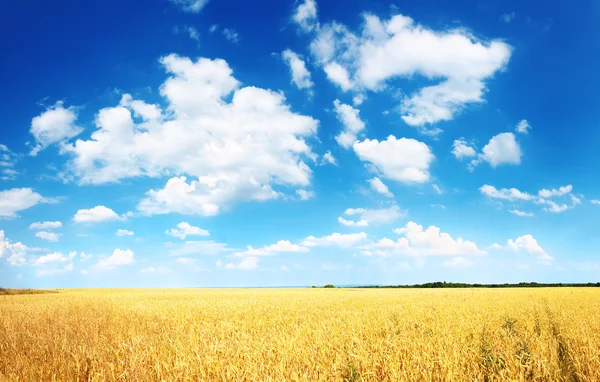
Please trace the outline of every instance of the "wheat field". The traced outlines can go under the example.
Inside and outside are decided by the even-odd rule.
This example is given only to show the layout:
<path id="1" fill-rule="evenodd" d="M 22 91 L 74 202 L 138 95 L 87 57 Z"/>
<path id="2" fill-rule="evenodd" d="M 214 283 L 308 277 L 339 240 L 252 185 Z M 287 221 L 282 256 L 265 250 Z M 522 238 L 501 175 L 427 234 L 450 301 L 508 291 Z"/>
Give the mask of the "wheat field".
<path id="1" fill-rule="evenodd" d="M 600 381 L 600 290 L 593 288 L 540 288 L 536 289 L 378 289 L 255 289 L 149 290 L 63 290 L 59 293 L 0 296 L 0 380 L 17 381 L 437 381 Z"/>

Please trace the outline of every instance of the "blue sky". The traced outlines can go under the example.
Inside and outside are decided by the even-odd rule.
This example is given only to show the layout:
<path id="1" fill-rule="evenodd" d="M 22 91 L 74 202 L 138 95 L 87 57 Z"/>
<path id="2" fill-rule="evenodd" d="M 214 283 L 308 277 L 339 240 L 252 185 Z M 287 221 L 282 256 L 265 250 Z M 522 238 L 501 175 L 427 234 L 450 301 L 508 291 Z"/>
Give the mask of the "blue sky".
<path id="1" fill-rule="evenodd" d="M 541 7 L 536 2 L 364 2 L 302 1 L 154 0 L 141 3 L 111 1 L 11 4 L 0 14 L 2 60 L 0 101 L 0 287 L 139 287 L 264 286 L 342 284 L 407 284 L 441 280 L 472 282 L 597 282 L 600 269 L 600 192 L 597 153 L 600 117 L 595 91 L 600 80 L 599 4 L 591 0 L 573 6 L 556 0 Z"/>

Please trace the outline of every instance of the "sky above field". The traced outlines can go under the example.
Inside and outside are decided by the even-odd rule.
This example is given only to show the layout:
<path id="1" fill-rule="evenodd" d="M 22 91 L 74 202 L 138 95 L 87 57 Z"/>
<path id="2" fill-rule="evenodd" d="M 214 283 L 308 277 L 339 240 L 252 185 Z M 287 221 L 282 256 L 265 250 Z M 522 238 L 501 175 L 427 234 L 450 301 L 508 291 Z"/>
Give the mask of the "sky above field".
<path id="1" fill-rule="evenodd" d="M 145 2 L 96 1 L 10 2 L 0 13 L 2 59 L 0 104 L 0 287 L 98 287 L 291 286 L 333 284 L 407 284 L 441 280 L 471 282 L 597 282 L 600 271 L 600 163 L 597 152 L 600 139 L 600 111 L 596 94 L 600 79 L 600 2 L 537 1 L 389 2 L 381 1 L 153 0 Z"/>

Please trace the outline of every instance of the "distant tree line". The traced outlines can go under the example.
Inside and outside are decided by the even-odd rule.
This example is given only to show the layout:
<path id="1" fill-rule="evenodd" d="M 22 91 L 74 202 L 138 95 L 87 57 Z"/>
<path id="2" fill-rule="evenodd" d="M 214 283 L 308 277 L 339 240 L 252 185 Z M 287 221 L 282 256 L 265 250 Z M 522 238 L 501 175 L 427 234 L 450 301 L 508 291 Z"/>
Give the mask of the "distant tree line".
<path id="1" fill-rule="evenodd" d="M 514 284 L 507 283 L 499 284 L 471 284 L 465 283 L 441 282 L 432 282 L 423 284 L 405 285 L 399 285 L 379 286 L 375 285 L 371 286 L 358 286 L 354 288 L 528 288 L 551 287 L 600 287 L 600 282 L 594 283 L 548 283 L 526 282 L 522 282 Z"/>

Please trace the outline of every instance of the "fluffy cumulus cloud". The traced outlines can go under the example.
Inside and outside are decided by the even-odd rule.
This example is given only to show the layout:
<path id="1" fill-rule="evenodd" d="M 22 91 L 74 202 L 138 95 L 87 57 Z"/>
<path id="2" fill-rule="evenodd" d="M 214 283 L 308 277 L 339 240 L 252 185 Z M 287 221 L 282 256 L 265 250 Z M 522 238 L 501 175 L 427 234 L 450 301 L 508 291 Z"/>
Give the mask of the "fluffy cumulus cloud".
<path id="1" fill-rule="evenodd" d="M 103 205 L 99 205 L 90 209 L 81 209 L 77 211 L 73 218 L 74 221 L 78 223 L 89 223 L 105 221 L 118 220 L 124 220 L 124 218 L 120 216 L 115 212 L 111 209 Z"/>
<path id="2" fill-rule="evenodd" d="M 119 229 L 116 231 L 116 235 L 119 236 L 134 236 L 135 233 L 132 231 L 124 229 Z"/>
<path id="3" fill-rule="evenodd" d="M 49 107 L 46 111 L 32 119 L 30 132 L 34 137 L 36 145 L 31 151 L 31 155 L 35 156 L 43 149 L 51 145 L 74 137 L 81 133 L 83 129 L 74 124 L 77 118 L 74 108 L 64 108 L 62 102 L 58 102 L 55 106 Z"/>
<path id="4" fill-rule="evenodd" d="M 12 243 L 6 236 L 4 231 L 0 229 L 0 258 L 5 258 L 7 262 L 11 265 L 16 266 L 21 266 L 27 264 L 35 254 L 42 250 L 39 248 L 30 247 L 20 242 Z"/>
<path id="5" fill-rule="evenodd" d="M 293 51 L 287 49 L 281 53 L 283 59 L 289 67 L 292 78 L 292 82 L 300 89 L 309 89 L 314 85 L 311 79 L 310 73 L 307 69 L 305 63 L 301 57 Z"/>
<path id="6" fill-rule="evenodd" d="M 539 190 L 538 195 L 539 197 L 544 198 L 551 198 L 557 196 L 562 196 L 568 194 L 572 192 L 573 186 L 569 184 L 569 185 L 559 187 L 558 189 L 543 189 Z"/>
<path id="7" fill-rule="evenodd" d="M 359 232 L 361 233 L 349 234 L 333 233 L 327 236 L 319 237 L 310 236 L 303 240 L 302 245 L 308 247 L 321 247 L 336 246 L 340 247 L 345 248 L 351 247 L 367 238 L 367 234 L 363 232 Z"/>
<path id="8" fill-rule="evenodd" d="M 372 190 L 389 198 L 393 198 L 394 197 L 393 193 L 391 193 L 387 185 L 386 185 L 377 177 L 368 180 L 369 185 Z"/>
<path id="9" fill-rule="evenodd" d="M 492 245 L 492 248 L 497 249 L 503 249 L 517 252 L 519 251 L 523 251 L 535 256 L 541 260 L 547 261 L 551 261 L 552 257 L 546 253 L 544 249 L 540 246 L 535 238 L 532 235 L 528 234 L 519 237 L 514 240 L 510 239 L 507 242 L 504 246 L 497 244 Z"/>
<path id="10" fill-rule="evenodd" d="M 343 225 L 351 227 L 361 227 L 371 225 L 384 224 L 388 224 L 395 221 L 404 214 L 397 205 L 393 205 L 388 208 L 376 209 L 354 208 L 349 208 L 343 213 L 348 216 L 356 217 L 356 220 L 347 220 L 341 217 L 338 218 L 338 222 Z"/>
<path id="11" fill-rule="evenodd" d="M 48 221 L 44 222 L 35 222 L 30 224 L 29 229 L 34 230 L 41 230 L 58 229 L 62 227 L 62 223 L 59 221 Z"/>
<path id="12" fill-rule="evenodd" d="M 316 133 L 318 123 L 315 119 L 292 112 L 281 93 L 250 86 L 242 87 L 225 60 L 201 58 L 195 61 L 174 54 L 161 58 L 161 63 L 170 76 L 161 86 L 160 92 L 168 104 L 166 110 L 124 94 L 119 105 L 100 110 L 96 118 L 97 129 L 89 139 L 62 145 L 62 153 L 70 155 L 68 170 L 81 183 L 101 184 L 136 177 L 160 177 L 173 174 L 190 176 L 176 176 L 168 180 L 164 188 L 151 190 L 138 207 L 141 213 L 160 214 L 175 212 L 190 214 L 213 215 L 240 200 L 266 200 L 279 197 L 283 193 L 273 189 L 273 185 L 283 188 L 301 188 L 310 184 L 311 170 L 303 159 L 314 156 L 306 140 Z"/>
<path id="13" fill-rule="evenodd" d="M 28 209 L 40 203 L 47 203 L 52 202 L 52 200 L 44 197 L 30 188 L 14 188 L 9 190 L 0 191 L 0 218 L 12 218 L 17 217 L 17 212 Z"/>
<path id="14" fill-rule="evenodd" d="M 62 234 L 54 233 L 56 232 L 43 231 L 39 231 L 35 233 L 35 236 L 41 239 L 51 242 L 58 242 Z"/>
<path id="15" fill-rule="evenodd" d="M 359 30 L 354 32 L 338 22 L 327 23 L 319 28 L 304 29 L 316 31 L 310 49 L 317 62 L 323 67 L 329 79 L 343 89 L 380 91 L 391 87 L 393 79 L 420 76 L 435 83 L 405 96 L 400 105 L 403 120 L 409 125 L 421 127 L 441 121 L 450 120 L 468 104 L 484 102 L 487 80 L 506 66 L 511 55 L 511 46 L 499 40 L 485 40 L 476 38 L 465 29 L 433 30 L 417 23 L 409 17 L 398 14 L 385 21 L 372 14 L 365 13 Z M 316 7 L 311 19 L 315 21 L 310 25 L 316 25 Z M 434 134 L 441 130 L 428 130 Z"/>
<path id="16" fill-rule="evenodd" d="M 461 160 L 465 158 L 473 157 L 477 155 L 476 150 L 463 138 L 454 141 L 452 153 L 455 157 L 457 159 Z"/>
<path id="17" fill-rule="evenodd" d="M 430 226 L 425 230 L 422 226 L 412 222 L 408 222 L 405 227 L 395 230 L 395 232 L 405 237 L 416 255 L 445 255 L 449 256 L 470 255 L 484 255 L 486 252 L 478 248 L 475 243 L 461 238 L 454 239 L 447 233 L 441 232 L 440 228 L 434 226 Z"/>
<path id="18" fill-rule="evenodd" d="M 120 266 L 128 265 L 132 264 L 136 262 L 134 255 L 134 252 L 128 249 L 124 250 L 120 249 L 115 249 L 112 255 L 106 258 L 100 260 L 96 265 L 99 268 L 111 269 Z"/>
<path id="19" fill-rule="evenodd" d="M 184 12 L 194 13 L 198 13 L 205 7 L 209 0 L 168 0 L 175 5 Z"/>
<path id="20" fill-rule="evenodd" d="M 475 243 L 461 238 L 454 239 L 447 233 L 441 232 L 440 228 L 435 226 L 431 226 L 426 229 L 414 222 L 408 222 L 404 227 L 395 229 L 394 233 L 404 236 L 396 240 L 385 238 L 361 246 L 362 254 L 369 256 L 375 255 L 382 256 L 389 256 L 397 254 L 401 255 L 420 256 L 470 256 L 485 255 L 486 252 L 478 248 Z"/>
<path id="21" fill-rule="evenodd" d="M 174 228 L 170 229 L 165 232 L 168 235 L 179 238 L 183 240 L 188 236 L 209 236 L 209 231 L 202 229 L 199 227 L 190 225 L 188 222 L 181 222 Z"/>
<path id="22" fill-rule="evenodd" d="M 431 163 L 435 157 L 432 153 L 430 148 L 424 143 L 414 139 L 404 138 L 398 139 L 391 135 L 385 140 L 381 141 L 368 139 L 354 143 L 353 148 L 359 158 L 373 165 L 378 172 L 384 177 L 393 180 L 405 183 L 423 183 L 429 181 L 430 177 L 429 168 Z"/>
<path id="23" fill-rule="evenodd" d="M 303 0 L 297 7 L 292 17 L 292 19 L 299 27 L 301 31 L 306 32 L 310 32 L 316 30 L 318 30 L 319 26 L 317 15 L 317 7 L 316 0 Z"/>
<path id="24" fill-rule="evenodd" d="M 351 147 L 357 140 L 357 136 L 365 128 L 365 123 L 359 118 L 359 110 L 349 105 L 341 103 L 339 100 L 334 100 L 334 110 L 338 119 L 342 124 L 344 128 L 335 138 L 338 143 L 339 144 L 346 149 Z"/>
<path id="25" fill-rule="evenodd" d="M 593 204 L 600 205 L 600 200 L 596 200 L 594 199 L 589 201 Z"/>
<path id="26" fill-rule="evenodd" d="M 472 170 L 476 166 L 483 161 L 487 162 L 494 168 L 501 165 L 517 165 L 521 163 L 522 152 L 514 134 L 506 132 L 507 133 L 501 133 L 491 138 L 489 142 L 483 147 L 482 151 L 477 158 L 470 162 L 470 168 Z"/>

